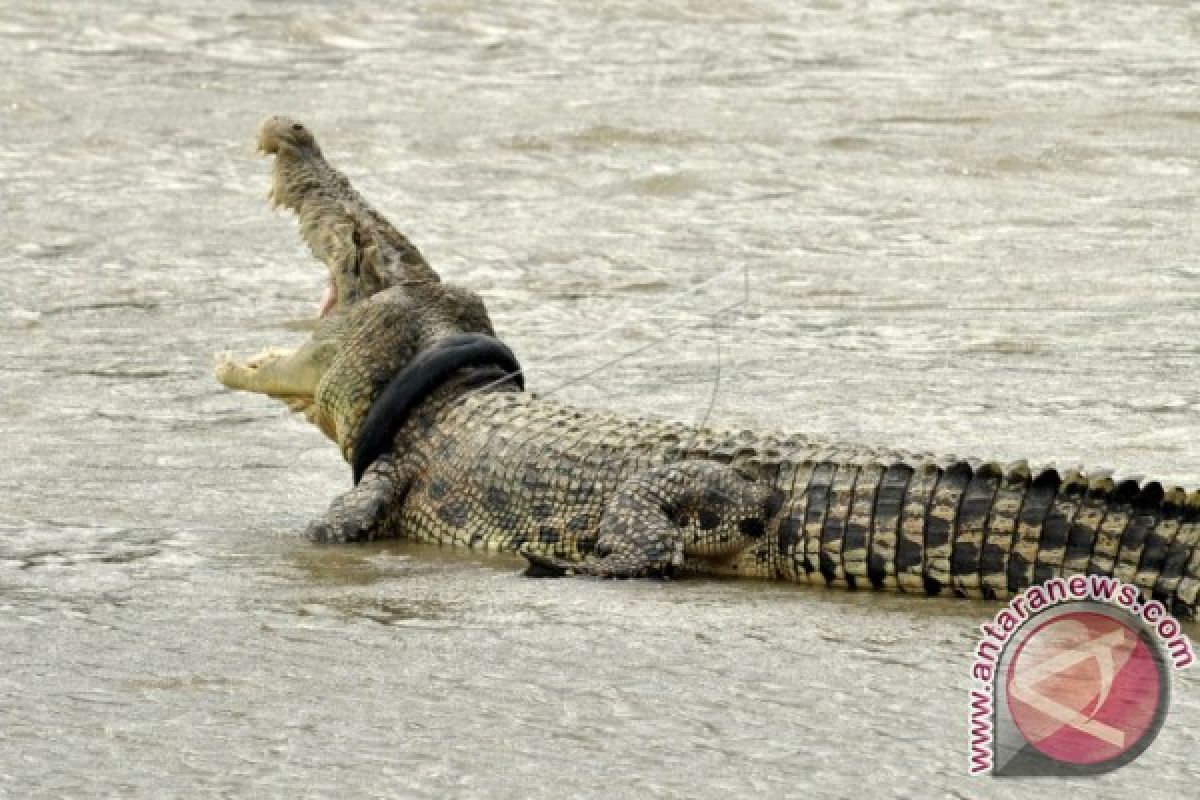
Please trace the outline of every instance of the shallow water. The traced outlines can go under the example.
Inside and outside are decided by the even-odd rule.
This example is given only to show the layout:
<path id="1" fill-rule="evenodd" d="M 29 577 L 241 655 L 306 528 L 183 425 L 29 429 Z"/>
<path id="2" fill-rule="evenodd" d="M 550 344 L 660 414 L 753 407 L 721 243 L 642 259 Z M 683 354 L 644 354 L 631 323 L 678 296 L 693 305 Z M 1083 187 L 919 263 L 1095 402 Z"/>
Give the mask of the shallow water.
<path id="1" fill-rule="evenodd" d="M 1154 747 L 1126 769 L 1093 781 L 980 782 L 964 776 L 968 653 L 988 606 L 777 586 L 697 581 L 657 584 L 522 580 L 515 562 L 403 545 L 314 549 L 295 535 L 350 479 L 331 445 L 267 399 L 224 392 L 210 376 L 211 353 L 299 341 L 324 281 L 287 219 L 266 209 L 267 165 L 251 152 L 257 120 L 276 111 L 303 118 L 361 190 L 410 234 L 445 277 L 481 291 L 500 332 L 530 368 L 530 383 L 571 402 L 745 427 L 798 429 L 866 443 L 1007 459 L 1107 466 L 1200 486 L 1197 314 L 1200 304 L 1196 142 L 1200 139 L 1200 13 L 1189 3 L 904 2 L 420 3 L 78 3 L 17 1 L 0 7 L 0 421 L 0 649 L 0 797 L 428 797 L 1027 796 L 1031 789 L 1174 798 L 1194 792 L 1200 693 L 1196 672 L 1178 675 L 1171 714 Z"/>

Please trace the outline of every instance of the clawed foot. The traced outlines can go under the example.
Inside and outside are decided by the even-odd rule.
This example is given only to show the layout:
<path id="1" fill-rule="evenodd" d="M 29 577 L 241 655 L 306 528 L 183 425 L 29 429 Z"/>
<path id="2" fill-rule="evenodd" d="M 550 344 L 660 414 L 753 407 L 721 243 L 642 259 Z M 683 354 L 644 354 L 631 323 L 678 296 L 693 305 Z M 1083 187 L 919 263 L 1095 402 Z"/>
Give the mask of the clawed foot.
<path id="1" fill-rule="evenodd" d="M 614 558 L 591 559 L 575 562 L 534 552 L 529 548 L 522 548 L 519 552 L 529 563 L 524 573 L 525 577 L 540 578 L 555 578 L 573 576 L 588 576 L 609 579 L 645 578 L 667 580 L 676 576 L 682 566 L 682 554 L 679 558 L 655 563 Z"/>
<path id="2" fill-rule="evenodd" d="M 524 573 L 525 577 L 538 578 L 554 578 L 563 577 L 574 574 L 573 569 L 576 565 L 557 558 L 545 556 L 523 548 L 520 553 L 529 563 Z"/>
<path id="3" fill-rule="evenodd" d="M 384 510 L 384 498 L 354 496 L 354 492 L 348 492 L 336 499 L 323 517 L 309 524 L 305 531 L 305 535 L 310 541 L 323 544 L 335 544 L 370 541 L 378 537 L 378 522 Z"/>

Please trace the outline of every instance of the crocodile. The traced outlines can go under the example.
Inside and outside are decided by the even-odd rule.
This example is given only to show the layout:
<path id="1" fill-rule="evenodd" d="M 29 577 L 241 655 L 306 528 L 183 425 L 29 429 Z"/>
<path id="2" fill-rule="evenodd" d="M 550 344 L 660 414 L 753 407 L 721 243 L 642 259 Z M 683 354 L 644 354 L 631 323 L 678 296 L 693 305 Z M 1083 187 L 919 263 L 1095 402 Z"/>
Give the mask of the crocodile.
<path id="1" fill-rule="evenodd" d="M 258 147 L 273 160 L 270 200 L 296 213 L 302 238 L 330 275 L 311 338 L 294 350 L 271 349 L 243 361 L 219 355 L 215 375 L 228 388 L 266 394 L 305 414 L 354 466 L 354 482 L 305 533 L 317 543 L 399 538 L 520 554 L 530 575 L 627 578 L 693 575 L 742 576 L 838 587 L 1003 600 L 1052 577 L 1091 574 L 1117 577 L 1181 615 L 1193 616 L 1200 585 L 1200 492 L 1095 472 L 861 449 L 801 435 L 732 431 L 572 407 L 525 391 L 520 366 L 499 340 L 478 294 L 442 281 L 417 248 L 370 205 L 326 159 L 308 127 L 287 117 L 269 117 L 258 128 Z"/>

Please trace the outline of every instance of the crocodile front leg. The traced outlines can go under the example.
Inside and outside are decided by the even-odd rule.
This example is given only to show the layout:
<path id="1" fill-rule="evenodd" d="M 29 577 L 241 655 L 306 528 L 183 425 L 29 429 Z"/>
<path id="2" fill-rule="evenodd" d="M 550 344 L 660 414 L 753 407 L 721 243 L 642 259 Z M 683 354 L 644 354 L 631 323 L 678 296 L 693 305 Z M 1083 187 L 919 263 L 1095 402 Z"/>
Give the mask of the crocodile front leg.
<path id="1" fill-rule="evenodd" d="M 579 563 L 545 556 L 523 549 L 522 554 L 531 562 L 528 574 L 533 576 L 588 575 L 610 578 L 670 577 L 684 566 L 685 557 L 707 559 L 733 555 L 763 537 L 782 506 L 783 496 L 779 489 L 747 480 L 730 466 L 709 462 L 686 462 L 642 471 L 621 485 L 608 503 L 599 524 L 592 555 Z"/>
<path id="2" fill-rule="evenodd" d="M 310 524 L 304 534 L 311 540 L 320 543 L 341 543 L 372 540 L 386 536 L 383 526 L 386 517 L 399 506 L 408 481 L 390 454 L 377 459 L 365 473 L 357 485 L 336 498 L 324 516 Z"/>

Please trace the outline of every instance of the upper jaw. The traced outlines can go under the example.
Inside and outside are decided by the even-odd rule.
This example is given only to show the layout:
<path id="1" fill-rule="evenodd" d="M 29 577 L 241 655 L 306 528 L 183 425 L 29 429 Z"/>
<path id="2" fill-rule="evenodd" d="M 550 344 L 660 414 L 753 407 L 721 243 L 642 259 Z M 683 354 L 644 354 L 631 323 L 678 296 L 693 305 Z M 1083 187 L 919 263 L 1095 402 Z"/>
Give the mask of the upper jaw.
<path id="1" fill-rule="evenodd" d="M 256 143 L 259 150 L 274 157 L 269 199 L 274 206 L 290 209 L 300 217 L 300 233 L 316 258 L 328 267 L 332 285 L 317 305 L 318 317 L 336 313 L 389 286 L 399 283 L 438 282 L 439 278 L 425 262 L 418 250 L 363 200 L 340 172 L 327 163 L 311 132 L 303 125 L 284 115 L 265 118 L 259 126 Z"/>
<path id="2" fill-rule="evenodd" d="M 286 156 L 320 156 L 320 152 L 312 135 L 305 126 L 291 118 L 279 115 L 266 117 L 259 125 L 256 139 L 257 151 L 276 158 L 273 179 L 269 197 L 273 205 L 287 207 L 295 211 L 299 211 L 288 187 L 288 180 L 282 171 Z M 316 315 L 319 320 L 330 314 L 338 306 L 339 292 L 331 274 L 327 286 L 316 307 Z"/>

